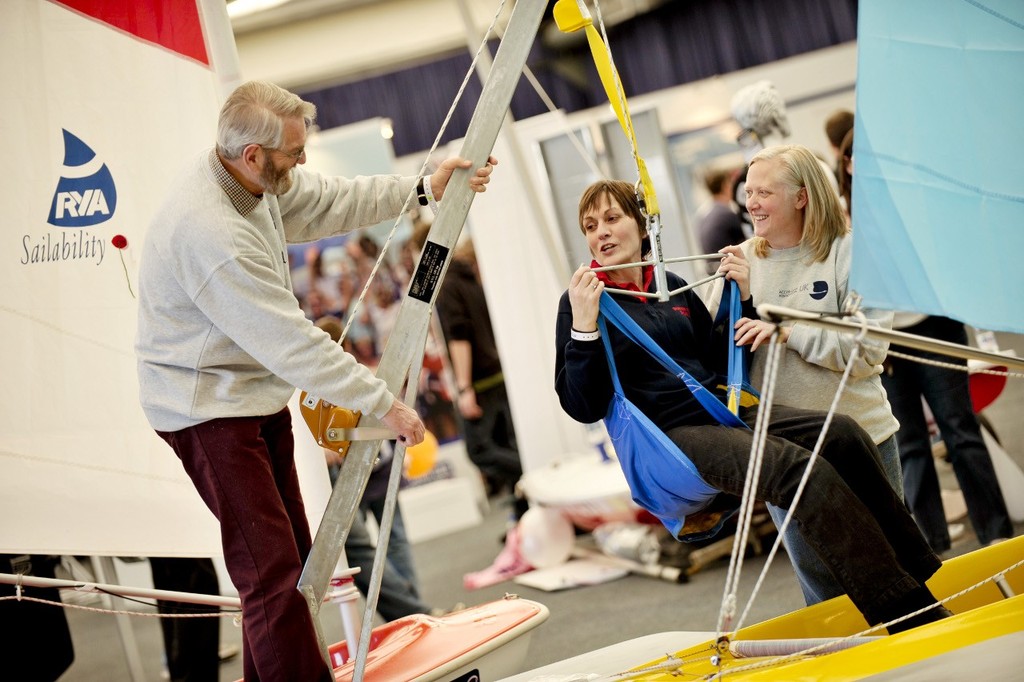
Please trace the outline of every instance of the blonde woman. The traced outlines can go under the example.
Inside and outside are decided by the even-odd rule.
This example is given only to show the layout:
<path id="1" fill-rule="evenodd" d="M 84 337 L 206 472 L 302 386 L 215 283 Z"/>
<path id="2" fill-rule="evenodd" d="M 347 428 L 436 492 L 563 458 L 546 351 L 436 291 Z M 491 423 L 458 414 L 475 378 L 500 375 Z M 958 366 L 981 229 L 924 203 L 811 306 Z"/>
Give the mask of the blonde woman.
<path id="1" fill-rule="evenodd" d="M 751 293 L 755 304 L 770 303 L 811 312 L 833 314 L 843 313 L 850 295 L 851 236 L 840 200 L 816 155 L 801 145 L 787 145 L 764 148 L 750 160 L 745 189 L 746 205 L 754 226 L 754 237 L 739 246 L 723 248 L 723 252 L 749 262 Z M 853 335 L 798 324 L 780 328 L 780 341 L 786 345 L 780 361 L 776 391 L 779 400 L 793 407 L 828 410 L 856 343 Z M 837 409 L 856 420 L 878 447 L 884 471 L 894 490 L 902 497 L 901 468 L 895 434 L 900 427 L 892 412 L 880 379 L 887 345 L 871 343 L 863 344 Z M 837 582 L 791 526 L 784 538 L 808 605 L 843 593 Z M 736 342 L 755 351 L 768 341 L 774 325 L 752 317 L 739 320 L 735 333 Z M 763 378 L 766 352 L 754 352 L 751 372 L 753 385 L 759 386 Z M 891 328 L 892 313 L 864 310 L 871 325 Z M 778 525 L 783 520 L 784 510 L 770 509 Z M 713 290 L 708 301 L 717 302 L 721 296 Z"/>

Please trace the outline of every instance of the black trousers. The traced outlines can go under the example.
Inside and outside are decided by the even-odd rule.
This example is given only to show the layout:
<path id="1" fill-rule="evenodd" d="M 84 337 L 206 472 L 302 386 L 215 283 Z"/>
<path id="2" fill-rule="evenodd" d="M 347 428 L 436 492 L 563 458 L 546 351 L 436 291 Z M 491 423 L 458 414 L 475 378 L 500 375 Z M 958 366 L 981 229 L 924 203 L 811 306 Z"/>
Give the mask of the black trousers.
<path id="1" fill-rule="evenodd" d="M 65 609 L 45 603 L 13 600 L 0 601 L 0 627 L 4 631 L 0 641 L 0 679 L 30 679 L 36 682 L 53 682 L 59 679 L 74 661 L 74 649 Z M 27 575 L 43 578 L 55 578 L 54 570 L 59 561 L 58 556 L 0 554 L 0 572 Z M 61 600 L 59 589 L 50 587 L 22 587 L 23 596 L 47 600 L 59 604 Z M 0 596 L 10 597 L 17 593 L 15 585 L 0 584 Z"/>
<path id="2" fill-rule="evenodd" d="M 921 534 L 910 513 L 885 476 L 875 444 L 854 420 L 844 415 L 835 415 L 816 463 L 793 516 L 802 536 L 830 571 L 871 625 L 900 616 L 910 603 L 918 604 L 925 580 L 942 565 Z M 783 508 L 790 507 L 800 480 L 824 422 L 825 413 L 776 405 L 772 409 L 761 472 L 755 497 Z M 729 494 L 742 495 L 754 432 L 720 425 L 681 426 L 667 431 L 670 438 L 681 447 L 709 484 Z M 756 409 L 750 408 L 740 414 L 747 424 L 755 424 Z"/>
<path id="3" fill-rule="evenodd" d="M 199 617 L 195 618 L 160 618 L 168 668 L 172 682 L 219 682 L 219 665 L 220 617 Z M 219 595 L 219 584 L 213 562 L 208 558 L 173 558 L 151 557 L 150 562 L 154 587 L 163 590 Z M 158 611 L 163 614 L 217 612 L 218 608 L 158 600 Z"/>
<path id="4" fill-rule="evenodd" d="M 522 465 L 517 448 L 516 437 L 504 383 L 476 394 L 477 402 L 483 413 L 480 418 L 473 420 L 464 420 L 467 452 L 469 458 L 496 487 L 507 487 L 510 492 L 523 474 Z"/>
<path id="5" fill-rule="evenodd" d="M 1012 537 L 1013 529 L 992 462 L 971 403 L 967 372 L 890 357 L 888 371 L 881 376 L 894 414 L 901 424 L 897 434 L 907 503 L 926 537 L 937 553 L 948 550 L 951 545 L 922 399 L 928 403 L 949 452 L 951 464 L 965 499 L 969 516 L 979 542 L 986 544 L 996 538 Z M 918 324 L 901 331 L 966 345 L 967 333 L 962 323 L 943 317 L 931 316 Z M 966 366 L 966 361 L 917 350 L 907 350 L 908 354 Z"/>

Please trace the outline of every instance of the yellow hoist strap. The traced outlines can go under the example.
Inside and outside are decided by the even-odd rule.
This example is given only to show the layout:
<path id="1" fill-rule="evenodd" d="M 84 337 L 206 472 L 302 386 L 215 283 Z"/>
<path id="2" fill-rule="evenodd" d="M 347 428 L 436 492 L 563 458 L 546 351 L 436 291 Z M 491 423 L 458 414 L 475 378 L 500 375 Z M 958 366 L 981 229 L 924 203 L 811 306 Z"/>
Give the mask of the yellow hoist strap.
<path id="1" fill-rule="evenodd" d="M 594 27 L 592 19 L 582 0 L 558 0 L 553 9 L 554 18 L 560 31 L 567 33 L 577 32 L 581 28 L 585 30 L 595 64 L 607 95 L 623 130 L 631 145 L 644 198 L 644 208 L 648 215 L 660 215 L 656 194 L 645 163 L 639 153 L 636 138 L 621 82 L 609 54 L 609 48 L 604 42 L 598 30 Z"/>

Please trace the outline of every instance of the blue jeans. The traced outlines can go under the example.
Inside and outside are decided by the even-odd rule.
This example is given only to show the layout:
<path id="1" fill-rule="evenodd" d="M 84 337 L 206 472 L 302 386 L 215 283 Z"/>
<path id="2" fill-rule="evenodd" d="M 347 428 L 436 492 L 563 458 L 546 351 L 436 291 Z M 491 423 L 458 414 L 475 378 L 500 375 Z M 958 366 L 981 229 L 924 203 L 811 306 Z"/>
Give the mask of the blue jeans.
<path id="1" fill-rule="evenodd" d="M 377 605 L 377 611 L 386 622 L 417 613 L 429 613 L 431 608 L 420 600 L 415 584 L 401 574 L 391 557 L 391 547 L 395 543 L 394 528 L 400 518 L 396 507 L 395 523 L 389 546 L 388 558 L 385 562 Z M 375 550 L 366 527 L 364 512 L 360 509 L 354 519 L 345 543 L 345 554 L 350 567 L 360 567 L 360 572 L 353 577 L 357 587 L 364 596 L 368 593 L 375 554 Z"/>
<path id="2" fill-rule="evenodd" d="M 819 462 L 812 470 L 800 503 L 795 507 L 794 520 L 802 536 L 871 625 L 902 615 L 913 605 L 913 597 L 927 591 L 923 584 L 942 564 L 922 536 L 907 509 L 886 478 L 876 446 L 856 422 L 844 415 L 836 415 L 824 441 Z M 824 422 L 824 413 L 780 406 L 772 407 L 761 474 L 755 494 L 758 499 L 782 508 L 789 507 Z M 751 430 L 715 425 L 677 426 L 666 433 L 685 452 L 706 482 L 726 493 L 739 496 L 743 491 L 753 434 Z M 745 408 L 740 415 L 748 425 L 755 423 L 757 408 Z"/>
<path id="3" fill-rule="evenodd" d="M 881 376 L 894 413 L 901 425 L 897 434 L 903 471 L 906 500 L 919 526 L 934 550 L 942 553 L 950 548 L 950 542 L 922 399 L 929 405 L 948 450 L 951 464 L 964 496 L 970 521 L 980 543 L 985 544 L 996 538 L 1012 537 L 1013 529 L 998 483 L 990 455 L 984 443 L 970 399 L 967 373 L 898 358 L 890 358 L 888 371 Z M 960 344 L 967 344 L 967 334 L 963 324 L 947 318 L 934 316 L 901 331 Z M 916 350 L 904 350 L 908 354 L 965 365 L 965 361 Z"/>
<path id="4" fill-rule="evenodd" d="M 411 548 L 407 535 L 400 507 L 396 503 L 387 553 L 388 561 L 399 575 L 406 581 L 413 597 L 419 598 L 417 577 L 415 572 Z M 367 501 L 364 497 L 362 505 L 363 510 L 372 513 L 379 526 L 383 517 L 385 502 L 384 498 Z"/>
<path id="5" fill-rule="evenodd" d="M 842 595 L 843 590 L 824 563 L 817 556 L 801 535 L 795 523 L 792 520 L 783 537 L 783 541 L 801 588 L 805 601 L 808 606 Z M 895 436 L 891 436 L 877 446 L 885 474 L 894 491 L 903 498 L 903 486 L 898 445 Z M 768 504 L 768 511 L 776 526 L 780 528 L 788 510 Z"/>
<path id="6" fill-rule="evenodd" d="M 378 598 L 377 611 L 386 622 L 415 613 L 429 613 L 432 608 L 420 599 L 411 550 L 408 540 L 400 507 L 396 504 Z M 355 585 L 365 597 L 368 593 L 376 550 L 367 531 L 365 513 L 373 513 L 379 527 L 384 509 L 385 497 L 367 500 L 364 496 L 345 542 L 345 554 L 349 567 L 360 567 L 360 572 L 354 576 Z M 336 482 L 341 467 L 336 465 L 328 467 L 332 485 Z M 377 476 L 388 474 L 386 470 Z"/>

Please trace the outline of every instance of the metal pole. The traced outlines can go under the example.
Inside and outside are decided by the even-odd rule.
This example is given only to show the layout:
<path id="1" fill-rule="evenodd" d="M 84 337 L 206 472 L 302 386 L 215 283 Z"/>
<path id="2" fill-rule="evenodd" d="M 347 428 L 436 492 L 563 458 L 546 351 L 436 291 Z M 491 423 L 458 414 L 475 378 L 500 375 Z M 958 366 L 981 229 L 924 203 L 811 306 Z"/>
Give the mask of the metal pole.
<path id="1" fill-rule="evenodd" d="M 115 615 L 115 621 L 128 667 L 130 676 L 133 682 L 144 682 L 145 677 L 137 642 L 128 616 L 120 613 Z M 112 583 L 116 581 L 116 571 L 112 557 L 92 557 L 93 569 L 96 574 L 103 579 Z M 109 609 L 114 609 L 109 595 L 104 595 L 103 598 Z"/>
<path id="2" fill-rule="evenodd" d="M 382 516 L 380 520 L 377 544 L 366 599 L 366 607 L 360 631 L 354 667 L 355 680 L 361 680 L 364 671 L 372 637 L 373 619 L 379 597 L 384 570 L 387 562 L 387 552 L 390 542 L 393 520 L 403 471 L 406 447 L 403 443 L 397 443 L 394 449 Z M 422 349 L 415 369 L 409 376 L 404 402 L 409 405 L 416 405 L 419 378 L 422 372 Z M 423 338 L 417 343 L 421 350 L 425 345 L 428 328 L 426 324 L 423 328 Z"/>
<path id="3" fill-rule="evenodd" d="M 854 334 L 865 333 L 868 337 L 895 345 L 966 359 L 973 359 L 999 366 L 1005 366 L 1024 371 L 1024 359 L 985 351 L 975 348 L 919 336 L 896 330 L 865 327 L 853 321 L 832 317 L 824 317 L 817 314 L 770 304 L 756 305 L 757 313 L 764 319 L 776 322 L 794 321 L 831 330 L 845 331 Z"/>
<path id="4" fill-rule="evenodd" d="M 198 6 L 205 29 L 210 56 L 211 64 L 220 86 L 221 100 L 225 99 L 243 80 L 234 35 L 226 8 L 227 4 L 219 0 L 200 0 Z"/>
<path id="5" fill-rule="evenodd" d="M 511 16 L 508 28 L 495 57 L 493 65 L 468 129 L 460 155 L 473 163 L 471 169 L 457 169 L 448 182 L 437 218 L 432 225 L 407 296 L 403 299 L 393 332 L 380 360 L 377 373 L 394 395 L 399 393 L 415 361 L 422 357 L 425 337 L 423 331 L 429 323 L 430 312 L 475 194 L 468 185 L 469 174 L 485 163 L 492 149 L 547 4 L 545 0 L 519 0 Z M 329 581 L 342 550 L 381 444 L 380 440 L 353 442 L 343 464 L 298 584 L 309 606 L 325 662 L 330 663 L 318 615 Z M 375 420 L 364 418 L 368 425 L 377 425 Z M 361 671 L 357 670 L 356 680 L 361 680 Z"/>
<path id="6" fill-rule="evenodd" d="M 121 585 L 35 577 L 35 576 L 0 573 L 0 583 L 37 587 L 52 587 L 60 589 L 72 589 L 79 592 L 95 592 L 115 596 L 148 598 L 187 603 L 225 607 L 241 610 L 240 599 L 207 594 L 140 588 Z"/>

